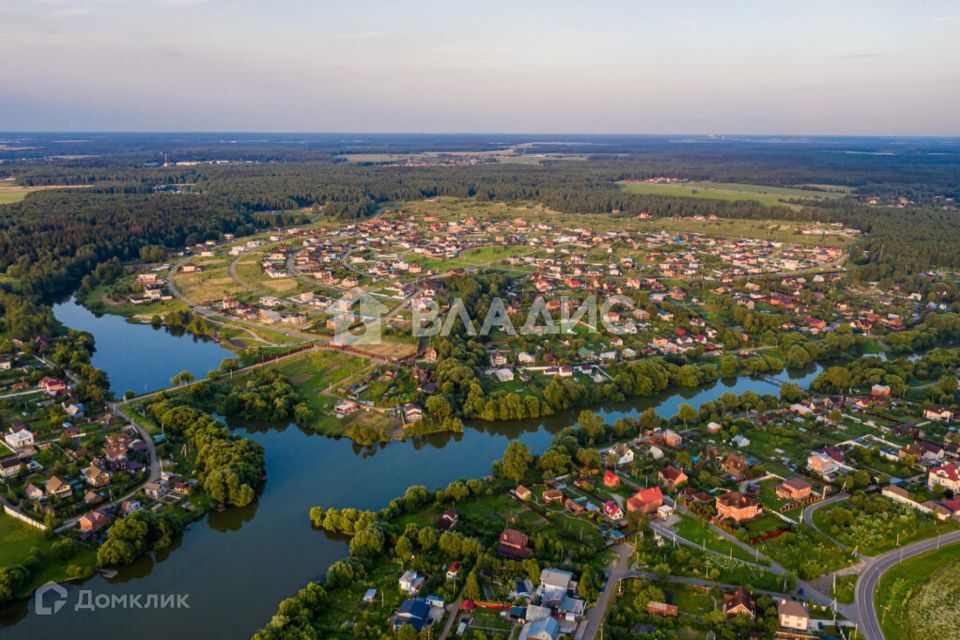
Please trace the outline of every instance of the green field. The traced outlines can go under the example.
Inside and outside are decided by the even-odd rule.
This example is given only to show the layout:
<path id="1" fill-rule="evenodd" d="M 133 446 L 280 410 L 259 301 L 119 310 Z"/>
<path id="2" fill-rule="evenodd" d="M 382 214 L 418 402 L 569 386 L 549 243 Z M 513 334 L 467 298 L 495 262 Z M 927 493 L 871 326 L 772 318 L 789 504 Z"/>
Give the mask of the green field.
<path id="1" fill-rule="evenodd" d="M 754 555 L 749 553 L 741 547 L 716 534 L 695 518 L 681 514 L 679 523 L 676 528 L 677 535 L 681 537 L 701 545 L 705 545 L 707 549 L 742 560 L 753 563 L 758 563 Z M 758 564 L 766 563 L 762 558 Z"/>
<path id="2" fill-rule="evenodd" d="M 956 630 L 960 627 L 960 564 L 956 561 L 960 553 L 960 545 L 955 544 L 907 560 L 887 571 L 880 580 L 875 596 L 875 605 L 882 622 L 883 635 L 886 640 L 913 640 L 955 637 Z"/>
<path id="3" fill-rule="evenodd" d="M 27 564 L 32 556 L 37 559 L 36 565 L 31 567 L 29 580 L 18 589 L 18 595 L 25 596 L 47 581 L 62 581 L 68 578 L 66 571 L 68 564 L 83 567 L 86 572 L 92 572 L 95 566 L 95 550 L 89 547 L 78 545 L 76 554 L 72 557 L 62 560 L 55 558 L 52 548 L 58 537 L 49 537 L 38 529 L 26 525 L 7 515 L 0 514 L 0 567 L 8 567 Z"/>
<path id="4" fill-rule="evenodd" d="M 11 180 L 0 180 L 0 205 L 15 203 L 23 200 L 30 191 L 30 189 L 16 184 Z"/>
<path id="5" fill-rule="evenodd" d="M 768 206 L 791 206 L 783 201 L 794 199 L 815 200 L 845 197 L 843 193 L 835 191 L 827 191 L 735 183 L 690 182 L 659 184 L 642 182 L 624 181 L 618 183 L 626 192 L 634 194 L 686 197 L 728 201 L 754 200 Z"/>
<path id="6" fill-rule="evenodd" d="M 786 221 L 737 219 L 733 218 L 721 218 L 714 220 L 695 219 L 691 217 L 681 218 L 657 218 L 643 222 L 643 229 L 653 231 L 663 230 L 673 233 L 698 233 L 716 237 L 729 238 L 748 238 L 797 244 L 812 244 L 830 246 L 844 246 L 853 242 L 854 237 L 823 234 L 802 234 L 800 230 L 815 228 L 809 223 Z"/>
<path id="7" fill-rule="evenodd" d="M 2 179 L 0 182 L 0 205 L 10 204 L 22 201 L 29 193 L 42 190 L 68 188 L 63 186 L 58 186 L 26 187 L 18 184 L 12 179 Z M 76 188 L 82 188 L 78 185 Z"/>

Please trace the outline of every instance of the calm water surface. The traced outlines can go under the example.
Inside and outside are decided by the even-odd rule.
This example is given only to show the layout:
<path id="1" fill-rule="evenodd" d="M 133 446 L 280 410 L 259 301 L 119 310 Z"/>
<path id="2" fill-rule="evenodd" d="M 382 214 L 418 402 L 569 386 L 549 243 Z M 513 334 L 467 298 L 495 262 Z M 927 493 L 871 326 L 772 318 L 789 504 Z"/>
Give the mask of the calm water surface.
<path id="1" fill-rule="evenodd" d="M 555 433 L 573 422 L 576 413 L 537 421 L 471 425 L 464 434 L 440 436 L 368 449 L 356 448 L 350 441 L 306 434 L 294 426 L 275 428 L 233 425 L 235 430 L 265 445 L 268 483 L 257 505 L 214 514 L 194 524 L 175 549 L 157 558 L 145 558 L 124 569 L 113 580 L 97 576 L 74 589 L 70 603 L 54 616 L 35 615 L 32 601 L 15 603 L 0 612 L 0 636 L 15 638 L 103 639 L 246 638 L 269 620 L 279 602 L 310 580 L 321 576 L 331 563 L 347 554 L 346 542 L 311 529 L 306 512 L 314 505 L 378 509 L 413 483 L 435 488 L 458 478 L 483 476 L 513 438 L 524 441 L 535 453 L 546 449 Z M 73 302 L 56 306 L 57 316 L 67 325 L 93 333 L 98 344 L 94 364 L 108 371 L 115 391 L 163 388 L 174 374 L 185 368 L 200 376 L 229 354 L 217 345 L 175 336 L 111 316 L 98 317 Z M 743 378 L 736 381 L 722 381 L 707 389 L 682 391 L 669 396 L 602 408 L 599 412 L 609 421 L 636 414 L 653 405 L 664 416 L 673 415 L 682 401 L 696 406 L 730 392 L 778 393 L 777 387 L 768 382 Z M 82 588 L 101 595 L 189 593 L 190 610 L 99 610 L 95 612 L 75 612 L 76 590 Z M 817 374 L 811 371 L 790 378 L 804 386 Z"/>

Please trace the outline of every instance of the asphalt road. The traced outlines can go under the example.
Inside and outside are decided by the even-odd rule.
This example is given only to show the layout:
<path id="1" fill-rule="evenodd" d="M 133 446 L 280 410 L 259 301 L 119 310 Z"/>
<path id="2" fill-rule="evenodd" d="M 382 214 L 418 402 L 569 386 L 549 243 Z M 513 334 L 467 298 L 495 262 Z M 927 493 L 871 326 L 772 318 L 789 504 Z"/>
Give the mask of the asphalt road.
<path id="1" fill-rule="evenodd" d="M 901 561 L 938 548 L 944 545 L 960 542 L 960 531 L 955 531 L 936 538 L 927 539 L 899 549 L 894 550 L 870 560 L 867 566 L 861 573 L 857 583 L 855 605 L 857 609 L 861 632 L 867 640 L 882 640 L 883 636 L 874 601 L 875 592 L 883 573 Z"/>

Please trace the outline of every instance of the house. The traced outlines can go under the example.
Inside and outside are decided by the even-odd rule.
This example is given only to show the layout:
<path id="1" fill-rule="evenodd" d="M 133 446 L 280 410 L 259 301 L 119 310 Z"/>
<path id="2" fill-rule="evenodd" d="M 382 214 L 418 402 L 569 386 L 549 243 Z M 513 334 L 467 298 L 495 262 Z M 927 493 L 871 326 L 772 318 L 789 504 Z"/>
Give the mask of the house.
<path id="1" fill-rule="evenodd" d="M 423 410 L 420 406 L 413 403 L 408 403 L 402 406 L 403 417 L 406 423 L 416 423 L 422 419 Z"/>
<path id="2" fill-rule="evenodd" d="M 776 495 L 780 498 L 786 500 L 801 500 L 806 498 L 812 493 L 812 485 L 808 482 L 798 477 L 790 477 L 776 487 Z"/>
<path id="3" fill-rule="evenodd" d="M 498 554 L 511 559 L 526 559 L 533 551 L 527 547 L 528 541 L 528 536 L 522 532 L 512 529 L 504 529 L 500 535 L 498 545 L 496 550 Z"/>
<path id="4" fill-rule="evenodd" d="M 744 448 L 750 445 L 751 442 L 748 438 L 741 434 L 736 434 L 731 440 L 731 444 L 736 447 L 740 449 Z"/>
<path id="5" fill-rule="evenodd" d="M 514 491 L 515 495 L 522 500 L 530 500 L 532 497 L 532 492 L 526 487 L 522 485 L 518 485 Z"/>
<path id="6" fill-rule="evenodd" d="M 38 386 L 39 389 L 52 396 L 57 396 L 67 392 L 67 386 L 64 381 L 56 378 L 48 377 L 44 377 L 39 381 Z"/>
<path id="7" fill-rule="evenodd" d="M 91 486 L 99 488 L 105 486 L 111 482 L 111 476 L 109 472 L 104 470 L 95 464 L 91 464 L 91 465 L 83 469 L 82 474 L 86 483 Z"/>
<path id="8" fill-rule="evenodd" d="M 928 472 L 928 487 L 932 490 L 937 486 L 941 486 L 946 490 L 950 490 L 956 495 L 960 494 L 960 466 L 952 463 L 932 469 Z"/>
<path id="9" fill-rule="evenodd" d="M 684 471 L 671 465 L 669 465 L 658 472 L 658 477 L 662 485 L 670 489 L 674 489 L 687 482 L 688 478 Z"/>
<path id="10" fill-rule="evenodd" d="M 727 617 L 734 617 L 738 615 L 746 615 L 754 619 L 756 615 L 756 605 L 754 600 L 746 590 L 742 586 L 738 586 L 730 593 L 724 595 L 723 611 Z"/>
<path id="11" fill-rule="evenodd" d="M 56 476 L 53 476 L 46 482 L 44 487 L 47 494 L 61 499 L 69 497 L 72 493 L 72 487 L 67 483 Z"/>
<path id="12" fill-rule="evenodd" d="M 605 486 L 609 488 L 613 488 L 619 486 L 621 482 L 620 478 L 614 472 L 610 471 L 606 471 L 603 476 L 603 482 Z"/>
<path id="13" fill-rule="evenodd" d="M 604 515 L 611 520 L 620 520 L 625 516 L 622 509 L 614 500 L 609 500 L 603 504 L 602 510 Z"/>
<path id="14" fill-rule="evenodd" d="M 749 462 L 741 456 L 734 454 L 729 454 L 725 459 L 722 465 L 722 470 L 736 480 L 741 480 L 748 474 L 750 467 Z"/>
<path id="15" fill-rule="evenodd" d="M 924 409 L 923 415 L 925 419 L 933 421 L 949 421 L 953 419 L 953 411 L 947 407 L 940 405 L 927 405 Z"/>
<path id="16" fill-rule="evenodd" d="M 519 635 L 518 640 L 557 640 L 560 632 L 560 626 L 558 620 L 552 617 L 547 617 L 533 622 L 529 622 L 523 626 Z"/>
<path id="17" fill-rule="evenodd" d="M 90 511 L 81 516 L 78 522 L 80 530 L 84 532 L 95 532 L 109 524 L 111 519 L 108 515 L 101 511 Z"/>
<path id="18" fill-rule="evenodd" d="M 871 396 L 875 398 L 885 398 L 891 395 L 891 389 L 889 385 L 873 384 L 871 388 Z"/>
<path id="19" fill-rule="evenodd" d="M 557 504 L 562 502 L 564 497 L 563 493 L 558 489 L 549 489 L 544 491 L 541 497 L 543 504 Z"/>
<path id="20" fill-rule="evenodd" d="M 139 500 L 131 498 L 123 501 L 120 505 L 120 513 L 125 516 L 140 510 L 142 508 L 142 504 Z"/>
<path id="21" fill-rule="evenodd" d="M 809 624 L 809 615 L 806 606 L 801 602 L 783 599 L 778 603 L 778 610 L 780 626 L 787 629 L 802 631 L 806 631 Z"/>
<path id="22" fill-rule="evenodd" d="M 647 613 L 651 615 L 663 617 L 669 617 L 674 618 L 679 616 L 679 610 L 676 605 L 653 601 L 648 601 L 647 606 Z"/>
<path id="23" fill-rule="evenodd" d="M 762 509 L 759 503 L 755 500 L 737 491 L 729 491 L 721 496 L 717 496 L 715 500 L 715 505 L 718 516 L 721 518 L 731 519 L 738 524 L 745 521 L 750 520 L 760 515 Z"/>
<path id="24" fill-rule="evenodd" d="M 574 582 L 574 574 L 569 571 L 553 568 L 546 568 L 541 571 L 538 590 L 543 600 L 547 602 L 559 602 L 572 589 Z"/>
<path id="25" fill-rule="evenodd" d="M 373 588 L 368 588 L 365 592 L 361 600 L 365 603 L 372 603 L 376 601 L 377 589 Z"/>
<path id="26" fill-rule="evenodd" d="M 575 515 L 581 515 L 586 510 L 584 506 L 581 505 L 571 498 L 567 498 L 564 502 L 564 507 L 570 512 Z"/>
<path id="27" fill-rule="evenodd" d="M 683 443 L 683 438 L 679 434 L 674 431 L 670 429 L 666 429 L 663 433 L 663 441 L 665 445 L 673 448 L 677 448 Z"/>
<path id="28" fill-rule="evenodd" d="M 333 409 L 334 415 L 338 418 L 342 418 L 358 410 L 359 406 L 356 402 L 348 399 L 340 399 L 335 405 Z"/>
<path id="29" fill-rule="evenodd" d="M 404 592 L 410 594 L 416 594 L 426 580 L 416 572 L 411 570 L 406 570 L 399 579 L 399 588 Z"/>
<path id="30" fill-rule="evenodd" d="M 5 435 L 4 440 L 7 445 L 15 451 L 21 449 L 33 446 L 34 444 L 34 436 L 32 432 L 25 428 L 22 428 Z"/>
<path id="31" fill-rule="evenodd" d="M 167 486 L 157 482 L 147 482 L 143 488 L 146 495 L 152 499 L 156 500 L 160 500 L 167 494 L 168 490 Z"/>
<path id="32" fill-rule="evenodd" d="M 820 475 L 828 475 L 838 472 L 840 468 L 839 464 L 834 459 L 824 452 L 816 452 L 809 456 L 807 460 L 807 468 Z"/>
<path id="33" fill-rule="evenodd" d="M 43 489 L 32 483 L 29 483 L 25 489 L 25 495 L 28 499 L 37 501 L 41 500 L 45 497 L 45 493 Z"/>
<path id="34" fill-rule="evenodd" d="M 5 479 L 14 477 L 18 475 L 23 464 L 18 456 L 8 456 L 0 460 L 0 477 Z"/>
<path id="35" fill-rule="evenodd" d="M 658 486 L 640 490 L 633 496 L 627 499 L 627 510 L 630 512 L 638 511 L 642 513 L 653 513 L 663 504 L 664 498 L 661 488 Z"/>
<path id="36" fill-rule="evenodd" d="M 615 445 L 609 449 L 608 454 L 615 457 L 617 466 L 623 466 L 632 463 L 634 460 L 634 452 L 630 447 L 625 444 L 620 443 Z"/>
<path id="37" fill-rule="evenodd" d="M 419 633 L 429 620 L 430 611 L 430 607 L 425 600 L 417 598 L 405 600 L 394 616 L 396 629 L 405 625 L 409 625 L 415 628 Z"/>
<path id="38" fill-rule="evenodd" d="M 447 580 L 454 580 L 458 577 L 461 566 L 460 562 L 452 562 L 447 566 L 446 577 Z"/>

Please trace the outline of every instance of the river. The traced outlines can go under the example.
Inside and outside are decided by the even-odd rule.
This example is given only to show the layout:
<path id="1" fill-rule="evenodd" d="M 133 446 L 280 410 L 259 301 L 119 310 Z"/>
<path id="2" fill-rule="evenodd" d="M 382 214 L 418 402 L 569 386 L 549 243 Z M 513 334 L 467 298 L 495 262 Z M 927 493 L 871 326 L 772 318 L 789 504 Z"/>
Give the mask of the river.
<path id="1" fill-rule="evenodd" d="M 191 638 L 247 638 L 269 620 L 279 602 L 310 580 L 321 576 L 332 562 L 346 555 L 346 542 L 312 530 L 306 513 L 314 505 L 378 509 L 412 484 L 423 484 L 432 489 L 458 478 L 484 476 L 512 439 L 520 439 L 536 453 L 545 450 L 555 433 L 574 421 L 575 413 L 538 421 L 469 425 L 464 434 L 437 436 L 367 449 L 354 446 L 350 441 L 306 434 L 296 427 L 231 426 L 237 431 L 265 445 L 268 483 L 256 505 L 213 514 L 193 524 L 173 550 L 156 558 L 143 558 L 110 579 L 98 575 L 71 590 L 69 603 L 58 614 L 43 616 L 35 614 L 33 601 L 12 603 L 0 611 L 1 636 L 15 638 L 57 638 L 65 640 L 95 637 L 105 640 Z M 93 333 L 98 348 L 93 364 L 107 370 L 115 390 L 163 387 L 174 373 L 186 368 L 199 376 L 218 365 L 224 354 L 219 346 L 173 335 L 111 316 L 98 317 L 73 302 L 55 307 L 56 316 L 67 325 Z M 779 389 L 770 382 L 741 378 L 698 390 L 684 390 L 667 396 L 597 410 L 609 421 L 655 406 L 663 416 L 673 415 L 682 401 L 695 406 L 730 392 L 776 393 Z M 90 589 L 97 595 L 188 594 L 189 609 L 115 609 L 74 612 L 78 589 Z M 789 378 L 806 386 L 815 371 Z"/>

